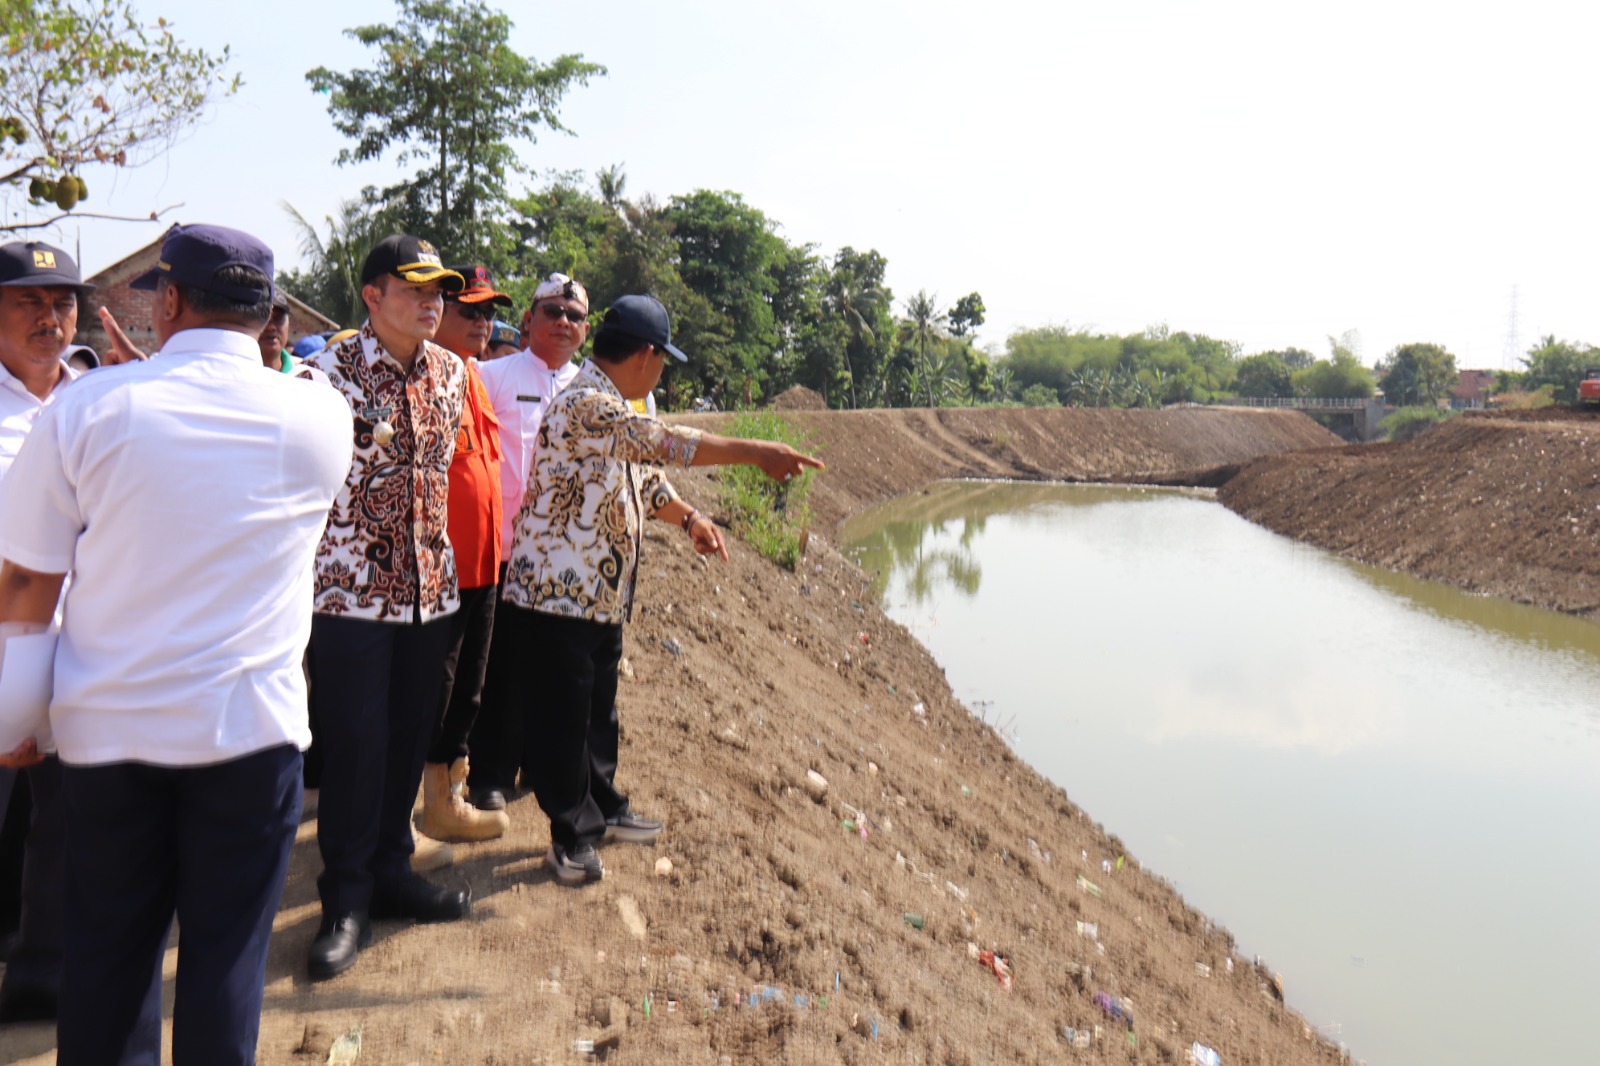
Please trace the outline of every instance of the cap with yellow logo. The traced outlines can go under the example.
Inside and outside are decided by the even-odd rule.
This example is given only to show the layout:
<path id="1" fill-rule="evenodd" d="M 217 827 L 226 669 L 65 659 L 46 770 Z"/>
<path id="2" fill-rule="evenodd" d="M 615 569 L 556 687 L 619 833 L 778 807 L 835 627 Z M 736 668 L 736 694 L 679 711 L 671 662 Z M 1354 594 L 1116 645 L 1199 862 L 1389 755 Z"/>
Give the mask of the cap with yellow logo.
<path id="1" fill-rule="evenodd" d="M 437 251 L 430 242 L 410 235 L 396 234 L 383 239 L 369 252 L 362 267 L 361 282 L 365 285 L 386 274 L 414 284 L 424 284 L 437 281 L 446 293 L 459 293 L 465 285 L 465 280 L 460 273 L 444 267 Z"/>
<path id="2" fill-rule="evenodd" d="M 94 290 L 95 286 L 83 282 L 77 266 L 72 257 L 59 248 L 40 242 L 15 242 L 0 245 L 0 287 L 47 286 L 69 286 L 85 296 Z"/>

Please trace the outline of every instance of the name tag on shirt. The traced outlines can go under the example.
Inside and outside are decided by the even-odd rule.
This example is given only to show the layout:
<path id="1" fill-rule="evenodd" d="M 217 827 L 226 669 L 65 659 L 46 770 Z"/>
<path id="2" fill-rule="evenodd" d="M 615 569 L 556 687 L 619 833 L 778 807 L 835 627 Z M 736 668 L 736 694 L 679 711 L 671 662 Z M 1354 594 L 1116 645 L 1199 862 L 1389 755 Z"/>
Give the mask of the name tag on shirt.
<path id="1" fill-rule="evenodd" d="M 519 395 L 515 398 L 520 402 L 540 403 L 543 402 L 543 397 L 528 395 Z"/>

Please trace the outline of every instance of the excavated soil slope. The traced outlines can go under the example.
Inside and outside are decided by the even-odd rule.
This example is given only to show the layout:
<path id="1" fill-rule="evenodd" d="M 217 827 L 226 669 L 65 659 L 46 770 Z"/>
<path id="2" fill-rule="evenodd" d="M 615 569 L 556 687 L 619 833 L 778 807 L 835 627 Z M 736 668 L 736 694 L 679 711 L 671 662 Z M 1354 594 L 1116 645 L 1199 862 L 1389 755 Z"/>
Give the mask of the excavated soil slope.
<path id="1" fill-rule="evenodd" d="M 1338 1054 L 1281 1001 L 1270 968 L 1234 956 L 1232 941 L 1068 797 L 1017 758 L 1003 740 L 955 701 L 936 661 L 868 598 L 868 579 L 828 543 L 839 516 L 946 476 L 1154 479 L 1332 439 L 1300 414 L 1182 410 L 1144 413 L 1080 411 L 794 413 L 831 467 L 817 482 L 817 533 L 797 574 L 779 570 L 736 542 L 728 564 L 700 560 L 677 529 L 650 530 L 620 703 L 625 730 L 619 780 L 640 808 L 669 820 L 658 846 L 607 846 L 605 881 L 579 890 L 556 885 L 542 867 L 548 828 L 531 795 L 511 803 L 512 831 L 504 840 L 457 848 L 457 864 L 440 879 L 473 890 L 472 920 L 442 927 L 379 923 L 375 941 L 349 974 L 317 986 L 304 980 L 304 954 L 317 926 L 315 820 L 303 824 L 273 943 L 259 1052 L 264 1064 L 322 1064 L 337 1037 L 361 1026 L 361 1064 L 504 1064 L 580 1062 L 590 1040 L 609 1061 L 628 1063 L 1181 1063 L 1194 1041 L 1217 1050 L 1226 1065 L 1334 1062 Z M 48 1027 L 8 1028 L 0 1062 L 52 1062 Z M 1008 992 L 976 952 L 1009 955 L 1015 982 Z M 679 480 L 688 498 L 709 506 L 715 487 L 697 472 Z M 175 952 L 167 960 L 169 1017 Z"/>
<path id="2" fill-rule="evenodd" d="M 1365 562 L 1448 583 L 1477 592 L 1600 619 L 1600 419 L 1583 412 L 1549 409 L 1512 416 L 1469 414 L 1448 421 L 1408 443 L 1331 448 L 1264 458 L 1251 463 L 1219 490 L 1219 499 L 1236 512 L 1273 530 Z"/>

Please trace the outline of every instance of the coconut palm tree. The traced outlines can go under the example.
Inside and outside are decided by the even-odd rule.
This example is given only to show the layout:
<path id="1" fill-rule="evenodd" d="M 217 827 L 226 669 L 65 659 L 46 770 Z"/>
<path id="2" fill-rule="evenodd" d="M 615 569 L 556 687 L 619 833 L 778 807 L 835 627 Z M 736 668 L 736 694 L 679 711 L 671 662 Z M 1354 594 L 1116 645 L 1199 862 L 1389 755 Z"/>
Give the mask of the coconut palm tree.
<path id="1" fill-rule="evenodd" d="M 924 386 L 929 407 L 937 407 L 928 357 L 929 345 L 946 336 L 947 316 L 936 306 L 936 298 L 929 296 L 925 289 L 920 291 L 906 303 L 906 311 L 908 316 L 905 335 L 918 349 Z"/>

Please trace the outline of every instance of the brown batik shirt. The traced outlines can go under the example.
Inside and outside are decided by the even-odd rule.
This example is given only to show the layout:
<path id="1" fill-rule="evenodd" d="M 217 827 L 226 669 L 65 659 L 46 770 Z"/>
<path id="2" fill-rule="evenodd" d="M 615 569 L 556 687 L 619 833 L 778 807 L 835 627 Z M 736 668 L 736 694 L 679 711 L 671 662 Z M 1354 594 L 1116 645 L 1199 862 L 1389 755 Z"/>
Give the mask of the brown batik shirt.
<path id="1" fill-rule="evenodd" d="M 690 466 L 702 435 L 696 429 L 667 425 L 633 410 L 605 373 L 592 362 L 585 363 L 569 386 L 552 401 L 544 415 L 522 507 L 515 520 L 503 597 L 516 605 L 546 613 L 620 625 L 631 610 L 644 521 L 679 496 L 656 464 Z"/>
<path id="2" fill-rule="evenodd" d="M 354 417 L 354 456 L 348 477 L 333 505 L 317 552 L 314 608 L 318 613 L 387 622 L 425 621 L 454 611 L 460 602 L 456 566 L 447 531 L 448 478 L 467 385 L 466 369 L 458 357 L 431 342 L 424 342 L 409 374 L 384 348 L 368 323 L 355 335 L 306 360 L 329 376 L 330 383 L 346 397 Z M 388 444 L 379 444 L 374 431 L 385 421 L 394 431 Z"/>

